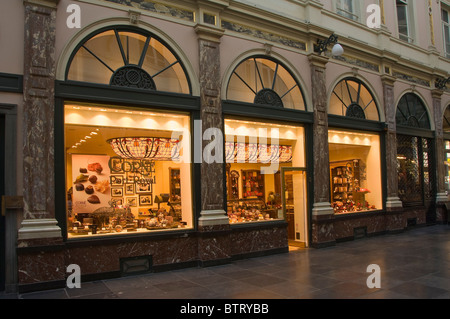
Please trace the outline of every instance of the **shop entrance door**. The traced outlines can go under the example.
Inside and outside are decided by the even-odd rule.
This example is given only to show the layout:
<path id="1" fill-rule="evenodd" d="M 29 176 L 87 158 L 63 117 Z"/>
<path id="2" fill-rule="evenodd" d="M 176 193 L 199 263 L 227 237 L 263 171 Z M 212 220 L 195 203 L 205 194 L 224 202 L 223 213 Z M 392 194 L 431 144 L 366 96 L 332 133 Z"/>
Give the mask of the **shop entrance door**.
<path id="1" fill-rule="evenodd" d="M 0 201 L 5 192 L 5 141 L 5 115 L 0 113 Z M 5 291 L 5 217 L 0 213 L 0 291 Z"/>
<path id="2" fill-rule="evenodd" d="M 308 242 L 309 236 L 308 231 L 307 196 L 307 186 L 306 170 L 303 168 L 282 168 L 281 172 L 283 189 L 282 190 L 283 209 L 288 225 L 288 238 L 290 246 L 303 247 L 308 247 L 309 243 Z"/>

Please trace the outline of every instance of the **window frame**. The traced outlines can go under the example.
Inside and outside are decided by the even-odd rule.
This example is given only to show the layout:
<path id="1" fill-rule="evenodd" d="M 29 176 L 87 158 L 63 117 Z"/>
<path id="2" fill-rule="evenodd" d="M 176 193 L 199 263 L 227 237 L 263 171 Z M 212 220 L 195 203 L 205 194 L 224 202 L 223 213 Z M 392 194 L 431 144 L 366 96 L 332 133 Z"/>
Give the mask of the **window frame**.
<path id="1" fill-rule="evenodd" d="M 80 41 L 75 47 L 71 53 L 65 67 L 64 74 L 64 80 L 60 82 L 86 84 L 90 86 L 96 86 L 111 87 L 111 84 L 98 83 L 94 82 L 70 80 L 68 77 L 72 63 L 76 55 L 84 45 L 97 36 L 108 31 L 114 31 L 115 33 L 122 32 L 134 33 L 146 37 L 151 40 L 153 38 L 162 44 L 174 57 L 181 67 L 186 79 L 189 93 L 181 93 L 158 90 L 146 90 L 153 92 L 161 92 L 171 94 L 187 95 L 192 96 L 193 90 L 191 79 L 185 65 L 180 57 L 170 45 L 156 34 L 144 29 L 127 25 L 112 25 L 97 29 L 91 32 Z M 121 54 L 123 55 L 124 51 L 120 44 L 118 43 L 121 50 Z M 117 89 L 122 89 L 123 87 L 118 86 Z M 113 73 L 120 69 L 120 68 L 113 71 Z M 129 90 L 134 88 L 125 88 Z M 99 58 L 94 56 L 97 60 Z M 139 89 L 137 89 L 143 91 L 145 90 Z"/>
<path id="2" fill-rule="evenodd" d="M 450 9 L 449 7 L 443 5 L 442 1 L 441 3 L 441 19 L 442 23 L 443 41 L 443 48 L 444 56 L 449 59 L 450 59 Z M 444 12 L 446 12 L 448 21 L 444 21 L 443 16 Z M 445 36 L 446 32 L 446 28 L 449 35 L 448 39 L 447 40 Z"/>
<path id="3" fill-rule="evenodd" d="M 412 13 L 413 3 L 412 5 L 411 0 L 396 0 L 397 22 L 397 26 L 398 38 L 403 41 L 410 43 L 415 43 L 413 24 L 414 19 Z M 405 13 L 406 24 L 407 34 L 401 33 L 400 31 L 399 16 L 398 18 L 399 11 L 399 7 L 404 7 Z"/>
<path id="4" fill-rule="evenodd" d="M 355 21 L 359 21 L 360 19 L 359 10 L 358 6 L 359 2 L 355 2 L 354 0 L 337 0 L 335 4 L 335 9 L 337 14 L 345 18 Z M 343 7 L 348 4 L 348 2 L 346 3 L 342 3 L 346 1 L 351 1 L 350 2 L 351 6 L 351 11 L 349 11 Z"/>

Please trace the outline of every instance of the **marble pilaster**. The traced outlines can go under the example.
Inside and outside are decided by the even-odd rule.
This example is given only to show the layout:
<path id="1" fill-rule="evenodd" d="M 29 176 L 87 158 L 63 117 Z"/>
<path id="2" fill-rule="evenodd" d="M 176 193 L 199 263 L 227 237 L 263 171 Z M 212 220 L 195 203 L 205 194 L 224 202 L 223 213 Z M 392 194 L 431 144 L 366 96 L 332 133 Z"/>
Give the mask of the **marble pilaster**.
<path id="1" fill-rule="evenodd" d="M 311 71 L 313 106 L 314 122 L 313 126 L 314 136 L 313 140 L 314 166 L 314 201 L 312 213 L 312 238 L 313 245 L 329 244 L 330 242 L 334 242 L 334 236 L 333 219 L 334 211 L 330 203 L 330 187 L 329 164 L 328 127 L 327 97 L 326 78 L 326 65 L 329 60 L 328 57 L 321 56 L 313 53 L 309 55 Z"/>
<path id="2" fill-rule="evenodd" d="M 224 171 L 223 156 L 218 156 L 217 152 L 223 151 L 223 141 L 217 141 L 215 150 L 210 152 L 206 151 L 209 144 L 220 136 L 214 136 L 209 140 L 202 140 L 202 149 L 203 153 L 201 167 L 201 210 L 198 222 L 199 238 L 198 245 L 199 259 L 202 264 L 212 263 L 216 261 L 229 259 L 231 254 L 229 239 L 230 228 L 228 218 L 224 209 Z M 220 39 L 224 31 L 216 27 L 199 24 L 195 28 L 199 42 L 200 72 L 200 98 L 202 131 L 202 137 L 208 129 L 220 130 L 222 138 L 224 131 L 222 114 L 221 93 L 220 60 Z M 207 158 L 214 155 L 215 159 Z"/>
<path id="3" fill-rule="evenodd" d="M 396 127 L 396 107 L 394 99 L 394 88 L 395 78 L 388 75 L 382 75 L 384 108 L 387 126 L 386 136 L 386 163 L 387 189 L 386 210 L 389 212 L 401 212 L 403 206 L 398 196 L 397 150 Z"/>
<path id="4" fill-rule="evenodd" d="M 55 216 L 54 161 L 54 88 L 56 61 L 55 61 L 56 10 L 59 0 L 24 0 L 25 20 L 24 49 L 24 86 L 23 125 L 24 139 L 23 144 L 24 168 L 23 192 L 24 200 L 24 221 L 19 232 L 19 240 L 50 237 L 61 237 L 60 229 L 56 224 Z M 43 221 L 40 223 L 28 222 L 39 219 Z M 39 225 L 44 225 L 41 230 Z M 52 232 L 48 232 L 50 226 Z"/>

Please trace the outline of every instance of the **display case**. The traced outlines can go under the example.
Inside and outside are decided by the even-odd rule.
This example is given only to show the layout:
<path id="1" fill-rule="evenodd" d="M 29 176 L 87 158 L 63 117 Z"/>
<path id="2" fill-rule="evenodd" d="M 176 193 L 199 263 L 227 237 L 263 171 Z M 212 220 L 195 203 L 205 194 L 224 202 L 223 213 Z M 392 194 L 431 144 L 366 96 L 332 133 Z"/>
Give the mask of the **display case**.
<path id="1" fill-rule="evenodd" d="M 227 205 L 227 213 L 229 218 L 230 224 L 260 221 L 266 221 L 270 220 L 279 219 L 278 211 L 275 207 L 269 206 L 261 199 L 240 199 L 236 200 L 228 200 Z"/>

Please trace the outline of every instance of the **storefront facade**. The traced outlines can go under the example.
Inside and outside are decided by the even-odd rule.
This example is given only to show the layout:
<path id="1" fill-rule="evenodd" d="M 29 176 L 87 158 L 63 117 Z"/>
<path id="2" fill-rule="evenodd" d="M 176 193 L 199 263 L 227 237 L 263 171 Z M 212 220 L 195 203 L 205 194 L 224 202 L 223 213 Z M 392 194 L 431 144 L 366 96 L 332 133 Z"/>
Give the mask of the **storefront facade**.
<path id="1" fill-rule="evenodd" d="M 288 17 L 272 20 L 268 9 L 259 8 L 260 17 L 248 5 L 224 1 L 162 4 L 151 1 L 63 0 L 32 0 L 10 6 L 12 15 L 23 16 L 17 36 L 26 38 L 12 47 L 23 52 L 22 68 L 3 66 L 2 80 L 16 76 L 20 85 L 3 88 L 0 117 L 3 158 L 14 156 L 17 167 L 5 167 L 4 182 L 9 188 L 0 189 L 5 196 L 5 252 L 4 289 L 26 291 L 65 286 L 68 265 L 79 265 L 84 281 L 178 268 L 215 265 L 254 256 L 288 252 L 290 246 L 320 248 L 363 237 L 402 231 L 412 226 L 447 222 L 448 159 L 448 123 L 445 116 L 450 97 L 448 87 L 436 88 L 433 80 L 444 73 L 450 62 L 442 57 L 431 75 L 429 64 L 416 64 L 408 71 L 408 60 L 390 51 L 343 36 L 339 38 L 346 51 L 342 57 L 314 52 L 315 41 L 326 38 L 334 31 L 321 27 L 306 28 L 304 21 Z M 334 14 L 326 3 L 296 4 L 286 1 L 284 10 L 293 5 L 304 14 L 323 15 L 347 27 L 347 20 Z M 385 24 L 377 31 L 361 27 L 362 32 L 395 43 Z M 80 27 L 70 27 L 70 11 L 65 9 L 76 3 L 82 18 Z M 19 133 L 17 142 L 7 138 L 15 129 Z M 17 125 L 3 125 L 5 115 Z M 418 50 L 414 54 L 436 55 Z"/>

